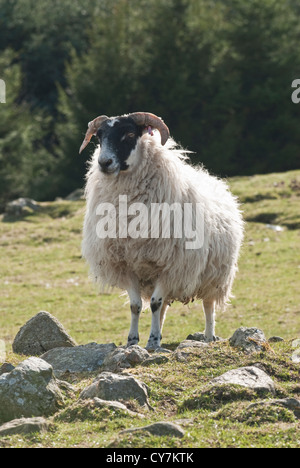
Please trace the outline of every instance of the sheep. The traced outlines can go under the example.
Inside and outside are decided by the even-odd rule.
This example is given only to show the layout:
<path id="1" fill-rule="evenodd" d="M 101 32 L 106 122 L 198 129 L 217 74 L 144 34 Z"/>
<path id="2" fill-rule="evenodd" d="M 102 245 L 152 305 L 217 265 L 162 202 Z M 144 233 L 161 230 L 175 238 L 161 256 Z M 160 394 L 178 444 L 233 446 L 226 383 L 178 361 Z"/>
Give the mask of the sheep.
<path id="1" fill-rule="evenodd" d="M 202 299 L 205 318 L 205 341 L 210 342 L 215 340 L 215 310 L 217 306 L 225 308 L 230 298 L 233 281 L 236 273 L 239 253 L 243 238 L 244 225 L 238 201 L 231 193 L 226 182 L 210 174 L 201 165 L 193 167 L 188 161 L 187 151 L 178 146 L 170 136 L 169 130 L 165 123 L 154 114 L 138 112 L 117 117 L 100 116 L 90 122 L 80 152 L 86 147 L 94 134 L 100 143 L 95 149 L 86 178 L 86 210 L 83 231 L 82 254 L 90 266 L 91 275 L 97 283 L 119 288 L 128 293 L 131 312 L 131 321 L 127 346 L 139 343 L 138 325 L 141 311 L 150 304 L 152 318 L 150 334 L 146 349 L 151 350 L 160 347 L 163 325 L 168 307 L 174 300 L 186 304 L 195 299 Z M 121 222 L 124 217 L 120 204 L 126 198 L 127 206 L 145 207 L 150 211 L 151 207 L 192 206 L 194 211 L 190 215 L 191 228 L 196 226 L 201 242 L 194 247 L 187 244 L 192 239 L 184 232 L 179 235 L 161 236 L 165 226 L 160 226 L 160 235 L 151 236 L 151 226 L 140 226 L 135 235 L 128 235 Z M 128 215 L 127 223 L 134 220 L 136 229 L 138 224 L 133 215 L 139 211 L 135 209 L 126 211 Z M 100 233 L 99 222 L 104 216 L 107 227 L 106 234 Z M 174 209 L 171 225 L 174 231 L 176 226 Z M 200 213 L 200 226 L 197 222 L 196 212 Z M 120 228 L 112 235 L 112 226 Z"/>

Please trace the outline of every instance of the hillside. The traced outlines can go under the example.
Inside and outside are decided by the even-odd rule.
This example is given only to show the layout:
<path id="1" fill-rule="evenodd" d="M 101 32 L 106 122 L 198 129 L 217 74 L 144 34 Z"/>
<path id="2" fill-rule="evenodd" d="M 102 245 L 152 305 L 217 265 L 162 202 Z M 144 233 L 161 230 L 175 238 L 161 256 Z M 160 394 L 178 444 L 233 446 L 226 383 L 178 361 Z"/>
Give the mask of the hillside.
<path id="1" fill-rule="evenodd" d="M 276 389 L 276 398 L 300 398 L 299 364 L 291 363 L 292 340 L 300 337 L 300 262 L 299 253 L 300 231 L 300 170 L 285 173 L 236 178 L 229 181 L 233 191 L 240 199 L 246 222 L 246 236 L 242 252 L 231 306 L 217 317 L 217 335 L 228 339 L 240 326 L 261 328 L 267 337 L 280 336 L 285 340 L 271 345 L 265 350 L 251 356 L 230 347 L 227 341 L 214 343 L 202 353 L 193 353 L 184 361 L 171 358 L 163 364 L 154 364 L 149 367 L 136 366 L 128 371 L 151 387 L 150 402 L 155 411 L 143 413 L 146 418 L 140 419 L 118 411 L 111 414 L 108 409 L 95 409 L 77 405 L 76 401 L 80 391 L 92 382 L 91 375 L 76 375 L 69 379 L 75 390 L 75 395 L 55 418 L 55 430 L 49 433 L 33 436 L 15 436 L 0 440 L 0 446 L 22 446 L 63 447 L 67 446 L 180 447 L 299 447 L 299 420 L 288 410 L 248 410 L 249 403 L 257 400 L 258 396 L 248 392 L 231 392 L 204 398 L 202 393 L 211 379 L 231 369 L 259 363 L 274 380 Z M 84 201 L 59 200 L 51 203 L 41 203 L 38 212 L 29 211 L 21 217 L 3 216 L 0 223 L 1 290 L 0 339 L 6 342 L 7 360 L 15 365 L 26 358 L 11 353 L 11 345 L 16 334 L 22 325 L 41 310 L 48 311 L 60 321 L 79 345 L 91 342 L 125 344 L 129 326 L 129 308 L 119 291 L 103 292 L 99 295 L 88 277 L 88 270 L 80 254 L 81 232 L 84 209 Z M 204 319 L 200 303 L 188 307 L 177 303 L 172 305 L 166 320 L 162 346 L 173 351 L 189 334 L 204 329 Z M 122 429 L 162 420 L 181 421 L 186 430 L 183 438 L 131 435 L 117 436 Z M 150 313 L 146 312 L 140 319 L 140 346 L 145 346 L 150 324 Z"/>

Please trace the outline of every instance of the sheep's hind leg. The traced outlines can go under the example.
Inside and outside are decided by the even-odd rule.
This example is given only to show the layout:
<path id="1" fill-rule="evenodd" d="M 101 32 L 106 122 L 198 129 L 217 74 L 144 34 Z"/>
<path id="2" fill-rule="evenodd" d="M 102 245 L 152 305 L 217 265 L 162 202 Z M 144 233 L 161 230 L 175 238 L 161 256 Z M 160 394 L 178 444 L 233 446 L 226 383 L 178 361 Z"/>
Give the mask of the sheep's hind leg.
<path id="1" fill-rule="evenodd" d="M 215 335 L 215 301 L 209 300 L 211 301 L 205 300 L 207 301 L 203 301 L 203 307 L 205 315 L 206 321 L 205 331 L 204 336 L 205 334 L 205 339 L 209 342 L 214 341 L 216 340 Z"/>
<path id="2" fill-rule="evenodd" d="M 130 299 L 131 319 L 131 324 L 127 343 L 127 347 L 133 345 L 138 344 L 139 340 L 139 334 L 138 330 L 140 314 L 142 310 L 142 302 L 139 288 L 138 284 L 134 284 L 131 288 L 128 289 L 128 294 Z"/>
<path id="3" fill-rule="evenodd" d="M 162 340 L 161 332 L 166 311 L 167 305 L 164 300 L 161 290 L 158 288 L 156 288 L 151 298 L 150 305 L 152 313 L 152 318 L 151 329 L 149 339 L 145 349 L 150 350 L 154 350 L 160 346 L 161 338 Z"/>

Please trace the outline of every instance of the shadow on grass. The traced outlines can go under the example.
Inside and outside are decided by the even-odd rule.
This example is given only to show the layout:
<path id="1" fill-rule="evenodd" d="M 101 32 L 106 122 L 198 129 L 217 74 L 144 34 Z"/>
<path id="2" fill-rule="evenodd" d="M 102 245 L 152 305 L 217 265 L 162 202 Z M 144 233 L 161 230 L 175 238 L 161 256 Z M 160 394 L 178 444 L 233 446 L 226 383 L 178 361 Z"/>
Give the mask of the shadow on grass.
<path id="1" fill-rule="evenodd" d="M 253 222 L 265 224 L 276 224 L 278 218 L 284 214 L 282 213 L 267 212 L 265 213 L 261 213 L 254 216 L 247 217 L 244 219 L 248 222 Z M 292 221 L 285 221 L 280 223 L 280 225 L 285 227 L 289 230 L 296 230 L 300 229 L 300 222 L 298 221 L 290 220 Z"/>

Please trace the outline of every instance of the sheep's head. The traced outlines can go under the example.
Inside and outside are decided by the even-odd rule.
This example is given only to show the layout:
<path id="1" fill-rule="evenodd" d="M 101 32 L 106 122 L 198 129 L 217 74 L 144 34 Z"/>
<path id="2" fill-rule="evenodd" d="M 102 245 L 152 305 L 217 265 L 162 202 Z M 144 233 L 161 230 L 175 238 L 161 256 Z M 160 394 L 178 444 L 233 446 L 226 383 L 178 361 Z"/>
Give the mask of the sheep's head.
<path id="1" fill-rule="evenodd" d="M 139 137 L 141 137 L 145 129 L 151 134 L 152 129 L 157 129 L 161 135 L 161 144 L 164 145 L 169 137 L 169 129 L 161 119 L 153 114 L 138 112 L 120 117 L 109 118 L 105 116 L 98 117 L 89 123 L 85 138 L 80 149 L 80 154 L 87 145 L 94 134 L 98 137 L 101 147 L 99 159 L 99 164 L 101 171 L 109 174 L 127 170 L 130 167 L 129 158 L 136 146 Z"/>

